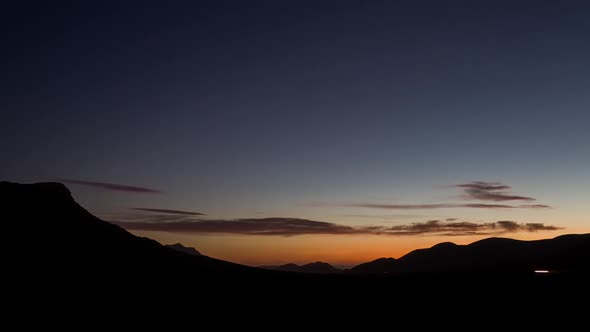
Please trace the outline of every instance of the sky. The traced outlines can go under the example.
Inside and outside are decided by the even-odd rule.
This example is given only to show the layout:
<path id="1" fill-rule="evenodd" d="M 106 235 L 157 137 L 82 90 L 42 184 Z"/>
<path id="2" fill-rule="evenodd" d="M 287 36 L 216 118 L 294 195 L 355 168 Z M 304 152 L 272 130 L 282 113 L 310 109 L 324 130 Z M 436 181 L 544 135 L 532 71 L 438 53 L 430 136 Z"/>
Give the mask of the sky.
<path id="1" fill-rule="evenodd" d="M 493 236 L 527 239 L 548 238 L 568 233 L 588 233 L 590 208 L 590 92 L 590 42 L 590 5 L 584 2 L 494 1 L 281 1 L 101 2 L 55 1 L 6 4 L 3 8 L 0 119 L 1 180 L 18 182 L 63 181 L 78 202 L 90 211 L 135 233 L 166 243 L 180 242 L 210 256 L 250 265 L 325 261 L 342 267 L 382 257 L 399 257 L 412 250 L 448 241 L 462 244 Z"/>

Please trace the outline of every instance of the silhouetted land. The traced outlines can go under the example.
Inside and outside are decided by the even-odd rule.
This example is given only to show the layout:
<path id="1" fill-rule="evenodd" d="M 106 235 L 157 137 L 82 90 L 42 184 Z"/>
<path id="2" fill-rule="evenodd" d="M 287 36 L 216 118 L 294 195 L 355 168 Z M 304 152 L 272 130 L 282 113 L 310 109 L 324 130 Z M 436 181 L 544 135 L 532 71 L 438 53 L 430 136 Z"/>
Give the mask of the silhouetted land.
<path id="1" fill-rule="evenodd" d="M 0 200 L 12 247 L 7 262 L 7 274 L 13 283 L 24 283 L 30 292 L 80 293 L 90 296 L 117 293 L 117 297 L 128 298 L 142 294 L 153 296 L 193 296 L 201 301 L 244 301 L 253 296 L 269 304 L 288 302 L 295 298 L 312 299 L 315 305 L 329 304 L 361 298 L 356 304 L 365 303 L 375 297 L 385 298 L 396 306 L 435 300 L 454 299 L 471 303 L 493 299 L 510 300 L 511 304 L 542 303 L 548 298 L 571 299 L 587 289 L 587 278 L 590 274 L 590 234 L 566 235 L 547 240 L 522 241 L 500 238 L 492 238 L 461 246 L 450 243 L 443 243 L 427 249 L 416 250 L 398 259 L 384 258 L 362 264 L 341 273 L 331 265 L 319 262 L 301 266 L 292 265 L 271 270 L 244 266 L 204 256 L 185 248 L 164 246 L 154 240 L 135 236 L 121 228 L 95 217 L 75 202 L 67 188 L 59 183 L 19 184 L 0 181 Z M 535 274 L 536 269 L 550 270 L 549 274 Z M 276 271 L 290 269 L 295 272 Z"/>
<path id="2" fill-rule="evenodd" d="M 307 273 L 320 274 L 335 274 L 344 272 L 344 271 L 324 262 L 315 262 L 302 265 L 293 264 L 293 263 L 277 266 L 260 266 L 260 268 L 271 270 L 291 272 Z"/>
<path id="3" fill-rule="evenodd" d="M 203 255 L 199 252 L 199 251 L 194 248 L 190 247 L 187 247 L 179 243 L 174 244 L 165 245 L 166 247 L 185 253 L 192 255 L 199 256 Z"/>

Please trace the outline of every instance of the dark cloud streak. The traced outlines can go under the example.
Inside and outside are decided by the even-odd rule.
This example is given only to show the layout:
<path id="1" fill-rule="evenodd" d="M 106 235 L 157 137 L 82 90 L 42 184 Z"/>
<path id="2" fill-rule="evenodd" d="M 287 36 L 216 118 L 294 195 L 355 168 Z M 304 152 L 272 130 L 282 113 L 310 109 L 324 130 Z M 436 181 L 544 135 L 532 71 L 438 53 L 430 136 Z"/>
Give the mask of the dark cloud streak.
<path id="1" fill-rule="evenodd" d="M 531 197 L 513 195 L 505 192 L 502 190 L 510 190 L 512 186 L 505 185 L 501 183 L 493 182 L 474 181 L 470 183 L 456 185 L 455 186 L 464 190 L 464 198 L 470 200 L 478 200 L 499 202 L 519 200 L 528 201 L 534 201 L 535 199 Z"/>
<path id="2" fill-rule="evenodd" d="M 291 236 L 309 234 L 352 234 L 367 233 L 366 231 L 352 227 L 325 222 L 304 219 L 288 218 L 263 218 L 259 219 L 212 220 L 194 220 L 192 221 L 184 220 L 172 222 L 114 222 L 117 224 L 129 230 L 158 231 L 188 233 L 225 233 L 229 234 Z"/>
<path id="3" fill-rule="evenodd" d="M 425 222 L 391 226 L 374 226 L 354 227 L 325 222 L 293 218 L 274 218 L 219 220 L 213 220 L 191 219 L 181 215 L 177 220 L 170 218 L 161 219 L 161 215 L 155 215 L 153 219 L 131 219 L 131 221 L 110 221 L 132 231 L 155 231 L 179 233 L 218 234 L 258 235 L 271 236 L 291 236 L 316 234 L 331 235 L 340 235 L 363 234 L 401 236 L 424 235 L 443 235 L 450 236 L 473 235 L 487 235 L 526 231 L 531 232 L 557 230 L 561 228 L 553 226 L 547 226 L 541 223 L 519 223 L 512 221 L 501 221 L 489 223 L 459 222 L 445 222 L 438 220 L 430 220 Z"/>
<path id="4" fill-rule="evenodd" d="M 515 206 L 502 204 L 484 204 L 480 203 L 468 204 L 444 203 L 434 204 L 385 204 L 363 203 L 357 203 L 353 204 L 348 204 L 347 206 L 355 207 L 374 208 L 383 209 L 406 210 L 432 209 L 453 208 L 471 208 L 494 209 L 507 209 L 516 208 Z"/>
<path id="5" fill-rule="evenodd" d="M 119 184 L 100 182 L 87 181 L 71 179 L 59 179 L 59 181 L 66 183 L 81 185 L 98 188 L 115 191 L 119 191 L 141 193 L 161 193 L 161 191 L 156 189 Z"/>
<path id="6" fill-rule="evenodd" d="M 407 225 L 398 225 L 390 227 L 371 228 L 371 232 L 375 232 L 380 234 L 405 236 L 410 235 L 440 235 L 451 236 L 474 235 L 488 235 L 526 231 L 526 232 L 549 231 L 562 229 L 554 226 L 547 226 L 541 223 L 520 223 L 513 221 L 500 221 L 489 223 L 457 222 L 443 222 L 439 220 L 431 220 L 421 223 L 414 223 Z"/>
<path id="7" fill-rule="evenodd" d="M 181 215 L 186 215 L 203 216 L 207 214 L 197 212 L 185 211 L 181 210 L 165 209 L 145 208 L 131 208 L 131 210 L 160 213 L 168 214 Z"/>
<path id="8" fill-rule="evenodd" d="M 552 206 L 541 204 L 528 204 L 526 205 L 521 205 L 517 206 L 520 208 L 537 209 L 550 209 L 551 207 Z"/>
<path id="9" fill-rule="evenodd" d="M 461 189 L 465 192 L 461 197 L 465 200 L 476 200 L 492 202 L 499 202 L 497 203 L 445 203 L 423 204 L 390 204 L 368 203 L 362 203 L 344 204 L 345 206 L 382 209 L 401 210 L 416 210 L 433 209 L 456 208 L 496 209 L 545 209 L 551 207 L 543 204 L 523 204 L 517 205 L 505 204 L 501 202 L 520 201 L 534 202 L 535 198 L 510 194 L 511 193 L 505 192 L 513 187 L 497 182 L 472 181 L 474 182 L 454 185 L 452 186 Z"/>

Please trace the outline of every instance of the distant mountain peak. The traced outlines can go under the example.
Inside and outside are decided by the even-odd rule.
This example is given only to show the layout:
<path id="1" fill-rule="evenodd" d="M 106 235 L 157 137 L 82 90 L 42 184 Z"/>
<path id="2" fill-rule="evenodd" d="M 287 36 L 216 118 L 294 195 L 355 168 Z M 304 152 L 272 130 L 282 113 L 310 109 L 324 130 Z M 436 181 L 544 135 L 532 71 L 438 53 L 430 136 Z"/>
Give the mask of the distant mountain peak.
<path id="1" fill-rule="evenodd" d="M 467 245 L 472 247 L 483 246 L 489 246 L 506 244 L 510 244 L 514 243 L 525 242 L 523 241 L 514 239 L 498 237 L 489 237 L 491 238 L 486 238 L 469 244 Z"/>
<path id="2" fill-rule="evenodd" d="M 323 262 L 317 261 L 318 262 L 314 262 L 302 265 L 302 267 L 304 267 L 309 266 L 307 267 L 315 266 L 330 267 L 334 267 L 331 264 Z"/>
<path id="3" fill-rule="evenodd" d="M 318 261 L 301 266 L 304 271 L 310 273 L 337 273 L 342 271 L 329 264 L 324 262 L 320 262 Z"/>
<path id="4" fill-rule="evenodd" d="M 164 245 L 167 247 L 173 249 L 177 251 L 186 253 L 191 255 L 200 256 L 202 255 L 199 251 L 192 247 L 187 247 L 183 245 L 180 243 L 174 243 L 176 244 L 172 244 Z"/>
<path id="5" fill-rule="evenodd" d="M 318 261 L 316 262 L 310 263 L 302 265 L 301 266 L 293 263 L 290 263 L 278 266 L 259 266 L 261 268 L 280 271 L 293 272 L 307 273 L 318 274 L 328 274 L 339 273 L 343 271 L 335 267 L 328 263 Z"/>
<path id="6" fill-rule="evenodd" d="M 396 261 L 396 259 L 392 257 L 382 257 L 384 258 L 380 258 L 376 259 L 373 261 L 371 262 L 392 262 Z"/>
<path id="7" fill-rule="evenodd" d="M 454 248 L 458 247 L 458 245 L 452 242 L 441 242 L 443 243 L 439 243 L 431 247 L 432 249 L 436 248 L 440 249 L 447 248 Z"/>

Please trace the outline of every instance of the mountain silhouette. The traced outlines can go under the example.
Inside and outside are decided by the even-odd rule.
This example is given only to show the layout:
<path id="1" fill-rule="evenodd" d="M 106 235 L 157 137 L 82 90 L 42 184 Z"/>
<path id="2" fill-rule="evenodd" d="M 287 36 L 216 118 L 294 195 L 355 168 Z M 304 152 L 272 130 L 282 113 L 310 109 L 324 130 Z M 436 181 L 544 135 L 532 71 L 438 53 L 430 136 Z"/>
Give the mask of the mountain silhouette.
<path id="1" fill-rule="evenodd" d="M 12 257 L 16 263 L 28 267 L 35 266 L 39 269 L 56 271 L 63 275 L 74 273 L 84 273 L 84 275 L 120 273 L 130 273 L 137 274 L 166 272 L 193 278 L 244 276 L 250 274 L 260 274 L 263 270 L 223 261 L 200 255 L 188 254 L 166 246 L 148 238 L 135 236 L 122 228 L 95 217 L 74 201 L 69 190 L 62 183 L 46 183 L 24 184 L 0 182 L 0 202 L 2 202 L 6 220 L 10 220 L 11 232 L 15 234 L 26 234 L 27 238 L 35 246 L 22 246 Z"/>
<path id="2" fill-rule="evenodd" d="M 293 263 L 277 266 L 260 266 L 260 268 L 279 271 L 294 272 L 302 273 L 323 274 L 333 274 L 342 272 L 343 271 L 327 263 L 323 262 L 315 262 L 302 265 L 301 266 Z"/>
<path id="3" fill-rule="evenodd" d="M 489 238 L 466 245 L 458 245 L 448 242 L 438 244 L 430 248 L 415 250 L 396 260 L 384 258 L 368 263 L 361 264 L 351 269 L 351 272 L 376 274 L 383 273 L 397 274 L 404 273 L 456 273 L 460 272 L 469 273 L 532 273 L 536 270 L 547 270 L 554 273 L 575 271 L 580 272 L 590 271 L 590 234 L 581 234 L 577 235 L 565 235 L 550 239 L 530 241 L 523 241 L 505 238 Z"/>
<path id="4" fill-rule="evenodd" d="M 360 274 L 376 274 L 389 273 L 395 271 L 396 259 L 389 257 L 387 258 L 380 258 L 370 262 L 360 264 L 348 270 L 348 272 Z"/>
<path id="5" fill-rule="evenodd" d="M 186 247 L 179 243 L 175 243 L 177 244 L 171 244 L 165 245 L 165 247 L 173 249 L 177 251 L 186 253 L 192 255 L 196 256 L 200 256 L 202 255 L 199 251 L 194 248 L 190 247 Z"/>
<path id="6" fill-rule="evenodd" d="M 145 292 L 165 300 L 173 294 L 181 294 L 210 301 L 229 299 L 243 301 L 240 305 L 248 305 L 251 298 L 264 298 L 267 303 L 285 303 L 297 297 L 304 299 L 323 297 L 317 304 L 336 304 L 357 295 L 366 304 L 376 295 L 396 299 L 405 305 L 413 300 L 417 306 L 427 300 L 443 299 L 460 295 L 473 302 L 514 295 L 517 290 L 527 304 L 551 295 L 562 299 L 586 287 L 590 268 L 590 234 L 566 235 L 547 240 L 523 241 L 500 238 L 490 238 L 467 245 L 444 243 L 425 249 L 416 250 L 398 259 L 384 258 L 359 265 L 342 273 L 329 264 L 317 262 L 300 266 L 289 264 L 277 270 L 255 268 L 198 255 L 182 246 L 165 246 L 148 238 L 136 236 L 120 227 L 95 217 L 76 202 L 67 188 L 61 183 L 23 184 L 0 182 L 0 193 L 8 254 L 3 266 L 8 285 L 19 285 L 18 289 L 35 295 L 52 290 L 51 298 L 61 297 L 68 292 L 90 299 L 140 299 Z M 537 269 L 555 272 L 539 278 L 532 272 Z M 306 273 L 284 272 L 288 269 Z"/>
<path id="7" fill-rule="evenodd" d="M 326 274 L 339 273 L 341 272 L 341 270 L 336 268 L 333 266 L 327 263 L 323 262 L 316 262 L 312 263 L 309 263 L 301 266 L 301 267 L 305 272 L 310 273 Z"/>
<path id="8" fill-rule="evenodd" d="M 288 263 L 290 264 L 286 264 L 277 266 L 264 266 L 260 267 L 265 269 L 281 271 L 290 272 L 296 272 L 301 273 L 305 272 L 302 268 L 302 267 L 298 265 L 293 263 Z"/>

